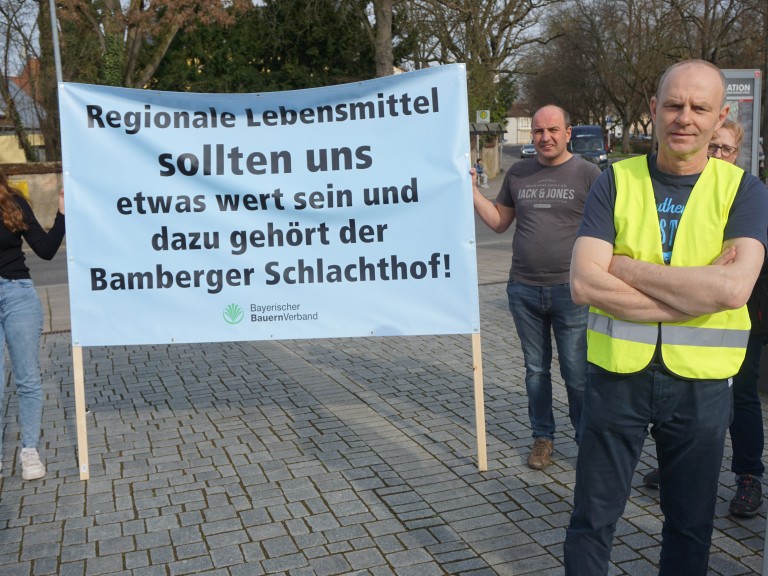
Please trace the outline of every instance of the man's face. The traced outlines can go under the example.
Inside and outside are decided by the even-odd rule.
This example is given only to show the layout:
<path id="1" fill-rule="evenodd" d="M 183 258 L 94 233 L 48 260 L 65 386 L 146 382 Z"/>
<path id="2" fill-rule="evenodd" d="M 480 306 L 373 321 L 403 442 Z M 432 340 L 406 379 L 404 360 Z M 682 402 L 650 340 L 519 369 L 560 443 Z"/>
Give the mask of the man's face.
<path id="1" fill-rule="evenodd" d="M 738 151 L 736 134 L 730 129 L 722 127 L 715 131 L 708 147 L 708 156 L 719 158 L 734 164 L 738 158 Z"/>
<path id="2" fill-rule="evenodd" d="M 671 71 L 660 88 L 658 97 L 654 96 L 651 101 L 651 114 L 656 125 L 659 138 L 659 161 L 676 161 L 705 160 L 706 150 L 713 133 L 723 122 L 729 109 L 722 106 L 723 94 L 721 81 L 716 71 L 702 64 L 691 63 L 677 67 Z"/>
<path id="3" fill-rule="evenodd" d="M 558 107 L 546 106 L 536 112 L 532 121 L 532 131 L 533 143 L 538 154 L 538 162 L 547 165 L 553 165 L 561 163 L 568 159 L 570 155 L 567 151 L 567 144 L 570 139 L 571 127 L 566 128 L 563 113 Z"/>

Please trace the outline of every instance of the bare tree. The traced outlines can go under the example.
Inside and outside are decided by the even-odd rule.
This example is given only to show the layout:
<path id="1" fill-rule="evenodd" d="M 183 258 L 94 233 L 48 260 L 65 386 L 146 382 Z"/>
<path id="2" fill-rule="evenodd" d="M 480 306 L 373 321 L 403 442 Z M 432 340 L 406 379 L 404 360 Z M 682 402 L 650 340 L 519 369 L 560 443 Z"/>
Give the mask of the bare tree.
<path id="1" fill-rule="evenodd" d="M 666 0 L 679 21 L 678 36 L 682 41 L 677 50 L 682 58 L 699 58 L 717 64 L 723 53 L 743 40 L 733 33 L 743 19 L 752 17 L 758 8 L 754 2 L 741 0 Z"/>
<path id="2" fill-rule="evenodd" d="M 35 110 L 19 111 L 17 103 L 17 93 L 22 87 L 14 86 L 11 71 L 15 68 L 21 68 L 30 57 L 34 57 L 35 14 L 37 7 L 33 2 L 0 2 L 0 26 L 2 26 L 2 74 L 0 74 L 0 97 L 4 103 L 6 115 L 13 129 L 20 148 L 24 151 L 25 157 L 29 162 L 35 159 L 35 153 L 22 114 L 27 117 L 34 116 Z M 34 86 L 25 86 L 29 91 L 30 98 L 24 100 L 35 106 L 35 95 Z"/>
<path id="3" fill-rule="evenodd" d="M 562 105 L 572 112 L 575 121 L 598 123 L 605 127 L 607 115 L 616 115 L 622 127 L 623 148 L 628 151 L 630 127 L 643 119 L 648 110 L 648 102 L 654 90 L 657 79 L 669 62 L 668 32 L 669 6 L 662 0 L 574 0 L 561 12 L 553 15 L 547 21 L 547 34 L 556 39 L 553 43 L 554 49 L 538 50 L 536 58 L 529 58 L 525 61 L 532 78 L 526 84 L 527 97 L 542 100 L 549 93 L 549 100 Z"/>
<path id="4" fill-rule="evenodd" d="M 412 67 L 417 70 L 429 67 L 433 63 L 440 62 L 440 48 L 438 40 L 432 33 L 430 25 L 431 19 L 431 12 L 415 2 L 408 1 L 401 4 L 401 8 L 405 25 L 404 35 L 408 50 L 408 59 Z"/>
<path id="5" fill-rule="evenodd" d="M 754 68 L 761 69 L 763 74 L 762 95 L 761 134 L 768 139 L 768 108 L 766 102 L 768 91 L 765 80 L 768 76 L 768 2 L 762 0 L 668 0 L 679 18 L 680 28 L 685 31 L 681 56 L 702 58 L 724 68 Z"/>
<path id="6" fill-rule="evenodd" d="M 594 74 L 621 121 L 624 151 L 629 149 L 629 128 L 648 112 L 648 103 L 655 89 L 657 79 L 670 62 L 668 39 L 673 36 L 667 28 L 669 21 L 669 8 L 663 0 L 600 0 L 594 1 L 576 0 L 573 15 L 581 36 L 581 46 Z"/>
<path id="7" fill-rule="evenodd" d="M 540 22 L 547 9 L 560 4 L 564 0 L 413 0 L 411 10 L 418 14 L 425 39 L 430 38 L 430 49 L 425 52 L 438 63 L 463 62 L 467 64 L 470 109 L 493 109 L 497 91 L 496 86 L 499 75 L 515 73 L 518 59 L 526 48 L 546 41 L 542 38 Z"/>

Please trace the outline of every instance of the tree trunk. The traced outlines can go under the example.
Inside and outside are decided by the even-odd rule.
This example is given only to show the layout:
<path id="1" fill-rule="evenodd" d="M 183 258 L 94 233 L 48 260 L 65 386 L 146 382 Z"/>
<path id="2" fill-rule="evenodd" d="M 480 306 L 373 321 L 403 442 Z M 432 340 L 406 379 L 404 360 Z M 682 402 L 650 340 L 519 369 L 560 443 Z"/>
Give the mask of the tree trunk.
<path id="1" fill-rule="evenodd" d="M 170 28 L 163 39 L 155 49 L 149 61 L 141 71 L 136 79 L 126 78 L 126 86 L 143 89 L 157 70 L 163 58 L 167 52 L 173 40 L 180 29 L 179 25 L 174 23 Z M 133 64 L 128 68 L 133 69 Z"/>
<path id="2" fill-rule="evenodd" d="M 392 45 L 392 35 L 393 13 L 392 0 L 374 0 L 374 9 L 376 24 L 375 51 L 376 77 L 382 77 L 394 74 L 394 61 Z"/>
<path id="3" fill-rule="evenodd" d="M 622 151 L 625 155 L 631 152 L 631 145 L 629 140 L 630 136 L 630 123 L 623 119 L 622 124 Z"/>

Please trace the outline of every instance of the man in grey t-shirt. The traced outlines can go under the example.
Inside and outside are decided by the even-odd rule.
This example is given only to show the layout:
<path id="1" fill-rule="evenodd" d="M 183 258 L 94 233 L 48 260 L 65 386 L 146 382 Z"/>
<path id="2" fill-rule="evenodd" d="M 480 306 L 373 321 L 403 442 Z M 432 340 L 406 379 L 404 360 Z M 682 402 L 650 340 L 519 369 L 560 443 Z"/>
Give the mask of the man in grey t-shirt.
<path id="1" fill-rule="evenodd" d="M 537 110 L 532 121 L 532 134 L 537 157 L 515 163 L 508 171 L 495 204 L 481 195 L 473 175 L 474 208 L 481 219 L 494 231 L 503 234 L 515 220 L 512 263 L 507 291 L 509 305 L 522 347 L 526 369 L 526 388 L 529 402 L 528 409 L 534 443 L 527 463 L 532 469 L 542 469 L 551 464 L 555 427 L 552 403 L 551 367 L 552 351 L 551 332 L 554 332 L 562 376 L 567 388 L 570 417 L 578 443 L 583 392 L 586 382 L 586 343 L 587 307 L 574 304 L 570 294 L 569 278 L 571 253 L 580 224 L 588 190 L 601 171 L 596 166 L 569 152 L 567 146 L 571 132 L 569 115 L 560 107 L 549 105 Z"/>

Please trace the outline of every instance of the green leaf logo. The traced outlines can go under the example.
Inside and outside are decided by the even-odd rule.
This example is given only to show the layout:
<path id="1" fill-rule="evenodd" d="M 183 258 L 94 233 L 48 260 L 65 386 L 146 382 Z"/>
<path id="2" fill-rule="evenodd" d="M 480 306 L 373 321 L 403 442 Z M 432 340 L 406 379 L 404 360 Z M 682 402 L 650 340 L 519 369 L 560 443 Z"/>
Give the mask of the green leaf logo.
<path id="1" fill-rule="evenodd" d="M 224 320 L 229 324 L 237 324 L 243 320 L 244 314 L 242 310 L 237 304 L 231 304 L 224 309 L 223 316 Z"/>

